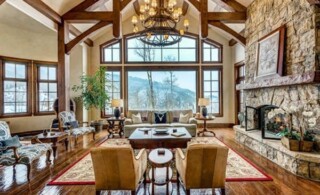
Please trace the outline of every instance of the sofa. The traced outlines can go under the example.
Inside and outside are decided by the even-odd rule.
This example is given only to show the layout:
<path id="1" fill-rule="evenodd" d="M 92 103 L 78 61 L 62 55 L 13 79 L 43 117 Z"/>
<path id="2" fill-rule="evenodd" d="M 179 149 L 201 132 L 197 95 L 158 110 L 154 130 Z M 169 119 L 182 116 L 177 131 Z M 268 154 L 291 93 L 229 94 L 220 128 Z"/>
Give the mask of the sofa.
<path id="1" fill-rule="evenodd" d="M 124 124 L 124 133 L 125 137 L 128 137 L 132 134 L 135 129 L 140 128 L 155 128 L 172 127 L 170 128 L 179 127 L 184 127 L 187 129 L 191 136 L 196 136 L 197 123 L 197 119 L 193 118 L 193 114 L 192 110 L 177 110 L 163 111 L 137 110 L 129 110 L 127 113 L 126 118 Z M 166 113 L 166 123 L 156 123 L 155 114 L 156 113 Z M 140 114 L 141 116 L 141 121 L 137 123 L 132 119 L 133 115 L 137 115 Z M 179 123 L 180 115 L 180 114 L 184 115 L 188 115 L 188 120 L 181 122 L 182 120 L 181 119 Z"/>

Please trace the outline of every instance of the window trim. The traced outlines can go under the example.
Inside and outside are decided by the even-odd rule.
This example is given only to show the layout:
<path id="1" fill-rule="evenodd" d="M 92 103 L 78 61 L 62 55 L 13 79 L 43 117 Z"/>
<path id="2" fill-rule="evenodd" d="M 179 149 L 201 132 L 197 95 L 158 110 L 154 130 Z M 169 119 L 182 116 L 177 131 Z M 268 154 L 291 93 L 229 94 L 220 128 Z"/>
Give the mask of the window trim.
<path id="1" fill-rule="evenodd" d="M 122 60 L 123 56 L 122 48 L 123 42 L 122 44 L 122 39 L 116 39 L 114 38 L 110 40 L 101 44 L 100 47 L 100 63 L 103 64 L 122 64 Z M 105 61 L 104 56 L 104 48 L 108 47 L 114 44 L 117 44 L 115 43 L 119 43 L 120 46 L 119 51 L 120 49 L 119 53 L 120 61 L 118 62 L 113 62 Z"/>
<path id="2" fill-rule="evenodd" d="M 186 64 L 198 64 L 200 63 L 199 56 L 199 36 L 195 34 L 191 33 L 185 33 L 184 37 L 191 38 L 195 40 L 195 52 L 196 56 L 195 57 L 195 61 L 184 61 L 168 62 L 164 61 L 150 62 L 146 62 L 142 61 L 138 62 L 129 62 L 128 59 L 128 52 L 127 41 L 130 39 L 138 37 L 138 36 L 132 33 L 124 36 L 123 45 L 124 43 L 124 63 L 127 64 L 171 64 L 173 63 L 181 65 Z"/>
<path id="3" fill-rule="evenodd" d="M 111 66 L 107 67 L 106 71 L 119 71 L 120 73 L 120 99 L 123 99 L 123 95 L 122 91 L 123 91 L 122 81 L 123 77 L 122 68 L 121 66 L 114 66 L 110 67 Z M 105 108 L 102 110 L 101 110 L 100 114 L 101 118 L 106 118 L 114 116 L 113 114 L 108 114 L 105 112 Z M 120 111 L 121 113 L 124 112 L 124 108 L 120 108 Z M 124 101 L 125 103 L 125 100 Z"/>
<path id="4" fill-rule="evenodd" d="M 220 66 L 204 66 L 202 67 L 201 76 L 202 80 L 201 78 L 202 93 L 202 97 L 204 97 L 204 71 L 211 71 L 216 70 L 220 71 L 219 78 L 219 109 L 219 113 L 213 114 L 213 116 L 218 117 L 222 117 L 224 116 L 223 109 L 223 67 L 222 65 Z"/>
<path id="5" fill-rule="evenodd" d="M 32 116 L 32 62 L 33 61 L 24 59 L 7 57 L 0 57 L 0 66 L 1 64 L 0 71 L 1 78 L 0 89 L 0 102 L 3 106 L 3 107 L 0 111 L 0 118 L 22 117 L 28 116 Z M 23 113 L 11 113 L 5 114 L 4 111 L 4 87 L 5 75 L 5 62 L 7 62 L 22 63 L 26 65 L 26 79 L 25 79 L 27 83 L 27 102 L 26 100 L 27 106 L 27 112 Z M 12 80 L 17 80 L 15 79 L 14 79 Z"/>
<path id="6" fill-rule="evenodd" d="M 55 115 L 55 111 L 40 111 L 39 108 L 39 95 L 38 91 L 39 87 L 39 84 L 41 81 L 39 77 L 40 66 L 52 67 L 56 67 L 56 79 L 54 82 L 52 81 L 46 81 L 44 82 L 50 83 L 57 83 L 57 98 L 59 97 L 58 82 L 58 66 L 56 62 L 37 61 L 33 61 L 34 67 L 34 80 L 33 84 L 34 88 L 33 92 L 34 102 L 33 100 L 34 107 L 33 105 L 34 110 L 34 114 L 35 116 L 46 115 Z"/>
<path id="7" fill-rule="evenodd" d="M 128 72 L 131 71 L 189 71 L 195 71 L 196 75 L 195 77 L 196 81 L 195 80 L 196 84 L 196 112 L 200 111 L 199 110 L 199 106 L 197 106 L 197 101 L 200 96 L 200 86 L 201 84 L 199 80 L 199 66 L 186 66 L 184 67 L 176 66 L 133 66 L 128 66 L 124 68 L 124 84 L 125 82 L 124 89 L 124 96 L 125 102 L 124 100 L 125 113 L 127 113 L 129 109 L 128 108 Z"/>
<path id="8" fill-rule="evenodd" d="M 201 62 L 205 64 L 222 64 L 223 62 L 223 45 L 211 39 L 206 39 L 201 41 Z M 219 56 L 218 57 L 218 61 L 205 61 L 204 58 L 204 43 L 206 43 L 210 45 L 214 46 L 218 48 L 218 52 Z"/>

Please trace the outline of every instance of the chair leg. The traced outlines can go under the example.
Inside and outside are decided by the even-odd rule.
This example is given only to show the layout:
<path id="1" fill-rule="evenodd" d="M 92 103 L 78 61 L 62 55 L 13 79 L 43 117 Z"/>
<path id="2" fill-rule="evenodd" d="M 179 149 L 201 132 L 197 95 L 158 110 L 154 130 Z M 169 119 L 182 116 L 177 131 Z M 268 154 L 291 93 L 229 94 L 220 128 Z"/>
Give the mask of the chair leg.
<path id="1" fill-rule="evenodd" d="M 133 189 L 131 192 L 131 195 L 135 195 L 136 193 L 135 189 L 134 191 Z"/>
<path id="2" fill-rule="evenodd" d="M 146 182 L 147 184 L 146 179 L 146 170 L 143 175 L 144 179 L 143 177 L 144 182 L 143 180 L 144 188 L 145 193 L 146 191 Z"/>
<path id="3" fill-rule="evenodd" d="M 186 189 L 186 195 L 190 195 L 190 189 Z"/>
<path id="4" fill-rule="evenodd" d="M 225 188 L 221 188 L 221 194 L 224 195 L 225 195 Z"/>
<path id="5" fill-rule="evenodd" d="M 75 146 L 77 146 L 78 138 L 78 136 L 76 136 L 75 139 Z"/>
<path id="6" fill-rule="evenodd" d="M 178 171 L 177 172 L 177 189 L 179 193 L 180 191 L 180 178 L 179 180 L 180 176 L 180 175 Z"/>
<path id="7" fill-rule="evenodd" d="M 51 155 L 51 150 L 48 150 L 46 154 L 47 158 L 46 159 L 47 163 L 51 163 L 50 157 Z"/>
<path id="8" fill-rule="evenodd" d="M 93 132 L 93 140 L 95 140 L 95 134 L 97 133 Z"/>
<path id="9" fill-rule="evenodd" d="M 96 195 L 100 195 L 101 194 L 101 190 L 96 190 Z"/>
<path id="10" fill-rule="evenodd" d="M 27 170 L 27 178 L 29 182 L 30 180 L 31 165 L 30 164 L 26 164 Z"/>

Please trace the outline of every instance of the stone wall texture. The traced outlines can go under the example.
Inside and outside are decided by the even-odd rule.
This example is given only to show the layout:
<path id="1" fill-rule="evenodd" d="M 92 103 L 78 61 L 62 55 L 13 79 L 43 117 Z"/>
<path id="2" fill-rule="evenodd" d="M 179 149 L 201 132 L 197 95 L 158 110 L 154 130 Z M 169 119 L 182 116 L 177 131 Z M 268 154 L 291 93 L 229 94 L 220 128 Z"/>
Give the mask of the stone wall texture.
<path id="1" fill-rule="evenodd" d="M 318 55 L 320 52 L 320 32 L 318 22 L 320 25 L 320 8 L 310 5 L 307 0 L 256 0 L 248 7 L 247 14 L 248 18 L 246 22 L 245 36 L 247 40 L 246 49 L 246 82 L 250 83 L 254 82 L 255 77 L 258 40 L 265 36 L 274 30 L 284 25 L 286 26 L 286 32 L 285 62 L 284 69 L 285 75 L 297 75 L 312 71 L 319 70 Z M 292 106 L 296 107 L 297 112 L 294 115 L 293 123 L 296 127 L 301 123 L 311 123 L 310 118 L 306 118 L 302 116 L 303 111 L 313 111 L 312 118 L 315 118 L 316 125 L 311 128 L 320 134 L 320 88 L 318 84 L 303 84 L 301 85 L 282 86 L 256 89 L 245 90 L 246 105 L 255 106 L 270 104 L 278 106 L 286 111 Z"/>

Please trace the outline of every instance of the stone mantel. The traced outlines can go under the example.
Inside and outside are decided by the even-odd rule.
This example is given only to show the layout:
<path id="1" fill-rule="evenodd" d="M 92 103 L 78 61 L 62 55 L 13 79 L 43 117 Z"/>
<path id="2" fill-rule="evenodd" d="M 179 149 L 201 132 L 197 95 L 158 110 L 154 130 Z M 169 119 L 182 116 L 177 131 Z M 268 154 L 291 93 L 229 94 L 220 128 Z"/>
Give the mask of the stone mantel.
<path id="1" fill-rule="evenodd" d="M 306 84 L 319 83 L 320 85 L 320 71 L 311 71 L 313 72 L 308 72 L 301 75 L 291 75 L 275 78 L 265 79 L 250 83 L 238 84 L 236 87 L 237 90 L 248 90 L 264 88 L 275 87 L 285 86 L 296 85 Z"/>

